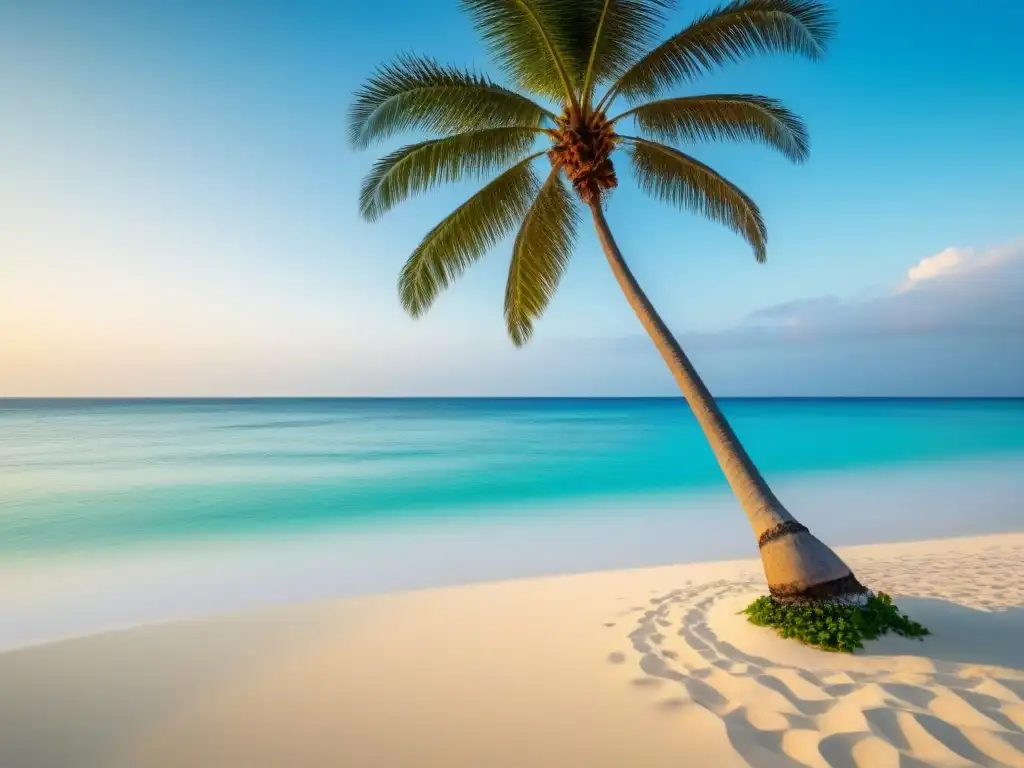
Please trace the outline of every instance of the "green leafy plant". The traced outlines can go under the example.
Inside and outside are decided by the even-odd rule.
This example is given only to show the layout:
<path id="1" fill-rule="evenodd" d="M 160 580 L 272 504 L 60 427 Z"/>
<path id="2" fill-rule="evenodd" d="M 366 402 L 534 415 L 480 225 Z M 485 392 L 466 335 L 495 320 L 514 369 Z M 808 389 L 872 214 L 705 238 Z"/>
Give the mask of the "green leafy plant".
<path id="1" fill-rule="evenodd" d="M 863 605 L 846 602 L 782 603 L 769 596 L 761 596 L 743 610 L 750 623 L 773 628 L 784 638 L 794 638 L 809 645 L 833 652 L 850 652 L 863 647 L 863 640 L 874 639 L 891 631 L 902 636 L 917 638 L 930 634 L 929 630 L 900 612 L 889 595 L 881 592 L 869 597 Z"/>

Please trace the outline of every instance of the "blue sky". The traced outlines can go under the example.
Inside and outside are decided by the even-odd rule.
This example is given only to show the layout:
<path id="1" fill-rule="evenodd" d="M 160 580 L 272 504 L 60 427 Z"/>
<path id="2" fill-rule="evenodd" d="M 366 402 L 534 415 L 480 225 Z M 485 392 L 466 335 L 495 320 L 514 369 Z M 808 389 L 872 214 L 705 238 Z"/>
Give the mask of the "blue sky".
<path id="1" fill-rule="evenodd" d="M 509 247 L 497 248 L 417 322 L 403 315 L 394 289 L 397 271 L 423 234 L 472 190 L 464 185 L 411 201 L 370 226 L 356 214 L 359 179 L 380 151 L 353 155 L 346 144 L 344 118 L 351 93 L 377 64 L 407 50 L 495 72 L 454 0 L 361 3 L 203 0 L 168 2 L 41 0 L 0 7 L 0 395 L 160 395 L 673 394 L 673 385 L 609 275 L 592 232 L 584 228 L 573 264 L 528 349 L 515 350 L 505 336 L 501 307 Z M 805 395 L 1024 394 L 1024 145 L 1024 50 L 1019 44 L 1024 6 L 1009 0 L 988 0 L 983 14 L 960 2 L 836 2 L 839 34 L 824 62 L 758 58 L 710 76 L 695 90 L 753 92 L 782 98 L 809 123 L 812 160 L 797 167 L 759 147 L 708 144 L 691 150 L 754 196 L 769 226 L 769 263 L 757 266 L 743 241 L 722 228 L 641 196 L 620 160 L 622 186 L 610 201 L 608 218 L 635 272 L 716 393 L 726 395 Z M 677 28 L 710 4 L 689 1 L 667 27 Z"/>

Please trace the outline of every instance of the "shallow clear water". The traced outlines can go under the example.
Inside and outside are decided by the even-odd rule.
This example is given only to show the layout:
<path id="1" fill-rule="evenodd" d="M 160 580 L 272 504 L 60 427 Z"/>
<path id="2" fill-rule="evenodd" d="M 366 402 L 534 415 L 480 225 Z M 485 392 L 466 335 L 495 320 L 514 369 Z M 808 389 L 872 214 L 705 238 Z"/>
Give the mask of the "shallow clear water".
<path id="1" fill-rule="evenodd" d="M 689 411 L 681 400 L 576 400 L 0 402 L 0 650 L 133 625 L 312 599 L 579 571 L 756 556 L 756 542 Z M 831 545 L 1024 530 L 1024 401 L 749 401 L 726 401 L 723 407 L 753 456 L 790 510 Z"/>
<path id="2" fill-rule="evenodd" d="M 590 503 L 631 504 L 639 496 L 716 492 L 727 488 L 710 451 L 684 401 L 672 400 L 394 400 L 0 401 L 0 556 L 120 547 L 178 539 L 204 539 L 325 529 L 377 528 L 455 518 L 549 516 Z M 848 475 L 902 467 L 1024 458 L 1024 400 L 725 400 L 724 410 L 759 467 L 773 484 L 827 473 Z"/>

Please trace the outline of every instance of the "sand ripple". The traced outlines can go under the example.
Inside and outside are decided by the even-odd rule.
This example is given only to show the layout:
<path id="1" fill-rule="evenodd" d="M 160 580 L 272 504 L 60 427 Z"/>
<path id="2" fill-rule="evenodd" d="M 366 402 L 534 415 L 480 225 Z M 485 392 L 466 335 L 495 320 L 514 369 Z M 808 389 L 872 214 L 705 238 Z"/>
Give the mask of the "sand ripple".
<path id="1" fill-rule="evenodd" d="M 876 548 L 871 558 L 847 557 L 859 575 L 875 588 L 894 594 L 900 607 L 930 627 L 935 635 L 922 642 L 887 636 L 854 655 L 825 653 L 782 640 L 769 631 L 749 625 L 737 612 L 763 589 L 759 575 L 685 586 L 649 596 L 647 606 L 634 608 L 635 624 L 629 625 L 628 648 L 616 662 L 637 668 L 632 685 L 656 707 L 669 710 L 698 706 L 720 718 L 732 746 L 743 760 L 756 768 L 793 765 L 866 767 L 938 765 L 1024 766 L 1024 549 L 1018 546 L 939 554 L 922 547 L 920 554 L 903 547 L 899 558 L 886 558 L 884 548 Z"/>

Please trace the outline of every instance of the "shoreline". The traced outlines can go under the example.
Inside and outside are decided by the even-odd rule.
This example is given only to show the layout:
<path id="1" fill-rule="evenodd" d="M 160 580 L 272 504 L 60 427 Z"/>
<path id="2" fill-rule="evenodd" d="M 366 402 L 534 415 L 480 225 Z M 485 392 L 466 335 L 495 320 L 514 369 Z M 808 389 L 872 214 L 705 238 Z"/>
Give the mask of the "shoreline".
<path id="1" fill-rule="evenodd" d="M 463 518 L 430 518 L 358 530 L 324 529 L 134 545 L 114 550 L 0 558 L 0 651 L 104 631 L 299 602 L 544 576 L 757 557 L 757 551 L 746 520 L 730 493 L 592 499 L 569 507 L 528 509 L 520 516 L 487 509 Z M 1024 531 L 1016 499 L 1024 498 L 1024 477 L 1019 460 L 922 465 L 901 470 L 823 476 L 776 484 L 777 491 L 789 508 L 821 538 L 836 548 L 853 545 Z"/>
<path id="2" fill-rule="evenodd" d="M 922 642 L 887 636 L 854 655 L 818 652 L 748 624 L 735 612 L 765 589 L 756 558 L 532 578 L 309 602 L 121 630 L 0 653 L 0 764 L 13 767 L 75 764 L 79 768 L 133 766 L 297 765 L 609 766 L 853 765 L 857 766 L 994 764 L 1024 765 L 1024 560 L 1024 533 L 836 548 L 867 585 L 891 593 L 899 606 L 934 632 Z"/>

